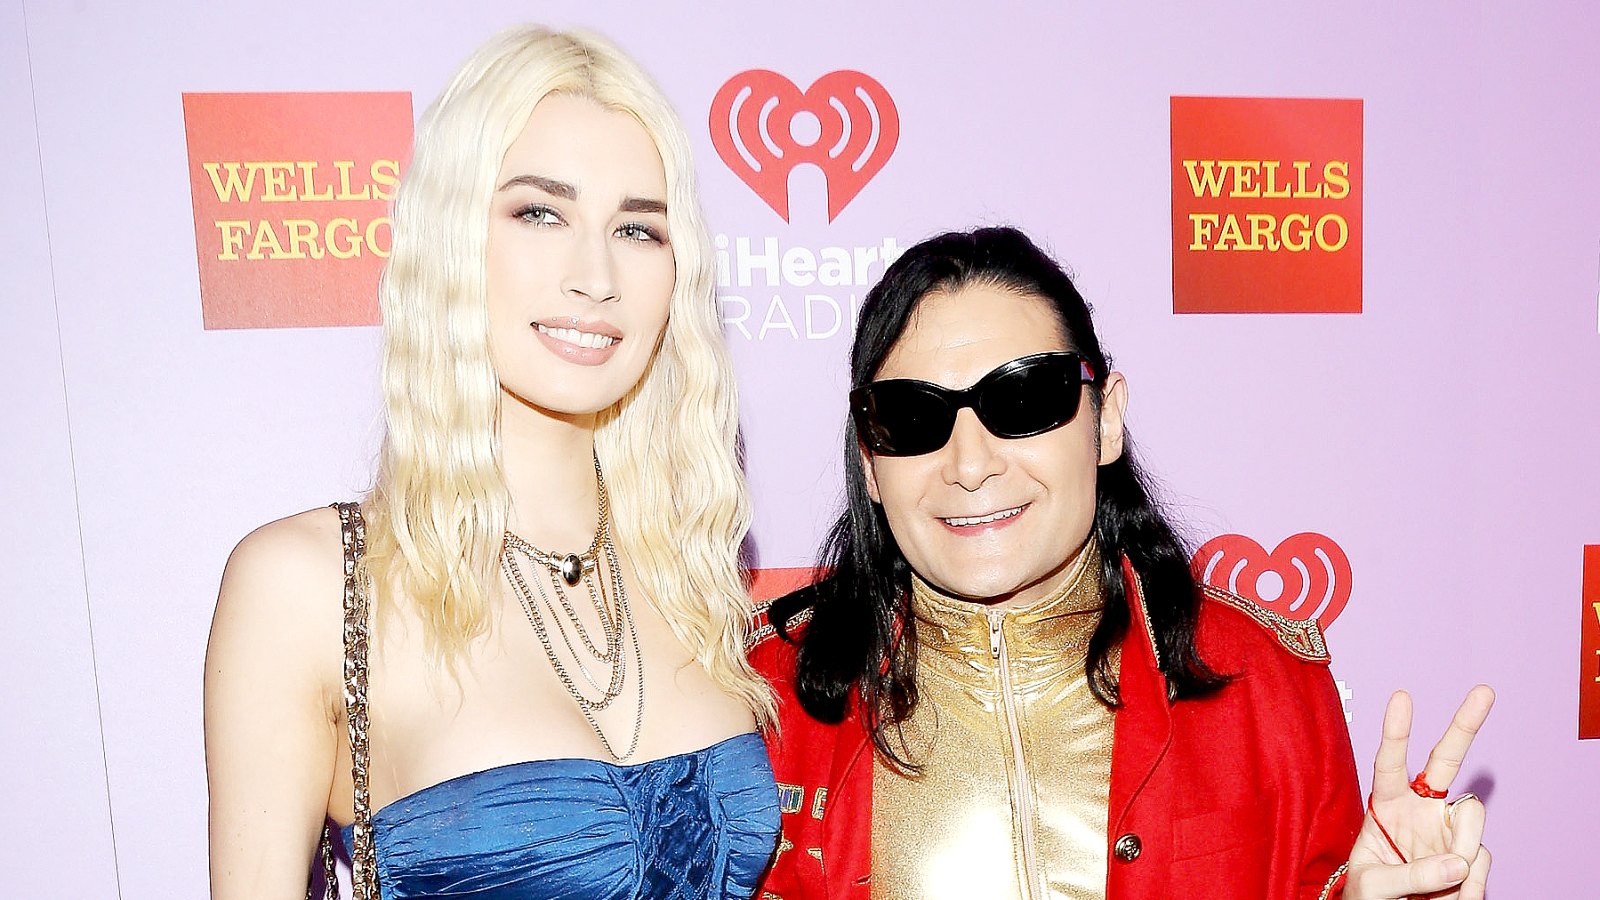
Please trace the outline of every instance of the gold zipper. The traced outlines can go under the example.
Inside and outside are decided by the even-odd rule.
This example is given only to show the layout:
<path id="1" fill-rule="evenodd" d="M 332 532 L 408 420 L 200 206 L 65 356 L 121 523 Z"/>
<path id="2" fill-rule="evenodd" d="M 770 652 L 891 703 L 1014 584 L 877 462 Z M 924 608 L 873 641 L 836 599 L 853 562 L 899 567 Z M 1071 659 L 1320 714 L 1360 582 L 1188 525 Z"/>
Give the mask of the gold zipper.
<path id="1" fill-rule="evenodd" d="M 1000 704 L 1011 744 L 1013 775 L 1013 819 L 1018 823 L 1021 840 L 1019 882 L 1024 900 L 1044 895 L 1038 869 L 1031 782 L 1022 740 L 1002 626 L 1004 613 L 991 609 L 987 614 L 990 634 L 990 653 L 998 669 Z"/>

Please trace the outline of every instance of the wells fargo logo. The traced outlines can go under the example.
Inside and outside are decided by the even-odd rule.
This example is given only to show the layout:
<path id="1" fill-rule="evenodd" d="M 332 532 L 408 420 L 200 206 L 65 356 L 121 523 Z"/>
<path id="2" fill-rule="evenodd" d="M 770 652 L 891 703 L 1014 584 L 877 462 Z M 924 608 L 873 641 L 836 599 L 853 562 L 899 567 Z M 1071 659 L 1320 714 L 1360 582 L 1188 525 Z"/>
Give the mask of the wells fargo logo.
<path id="1" fill-rule="evenodd" d="M 1583 560 L 1582 593 L 1581 656 L 1579 695 L 1579 739 L 1600 739 L 1600 545 L 1584 546 Z"/>
<path id="2" fill-rule="evenodd" d="M 1352 574 L 1349 558 L 1334 540 L 1319 533 L 1305 532 L 1284 539 L 1270 554 L 1254 539 L 1240 534 L 1224 534 L 1209 540 L 1196 551 L 1191 564 L 1199 581 L 1235 593 L 1287 618 L 1300 621 L 1315 620 L 1325 630 L 1345 608 L 1351 596 Z"/>
<path id="3" fill-rule="evenodd" d="M 1259 313 L 1276 312 L 1359 313 L 1362 307 L 1362 177 L 1363 117 L 1362 100 L 1171 97 L 1173 292 L 1175 313 Z"/>
<path id="4" fill-rule="evenodd" d="M 721 87 L 711 105 L 709 127 L 714 146 L 724 163 L 784 220 L 789 221 L 789 176 L 798 165 L 810 163 L 820 169 L 826 179 L 829 222 L 833 221 L 883 167 L 896 149 L 900 131 L 897 109 L 888 92 L 877 81 L 859 71 L 841 70 L 822 76 L 803 93 L 788 78 L 776 72 L 758 69 L 738 73 Z"/>
<path id="5" fill-rule="evenodd" d="M 204 327 L 208 329 L 376 324 L 378 275 L 391 245 L 390 203 L 412 140 L 411 95 L 402 93 L 211 93 L 183 95 Z"/>

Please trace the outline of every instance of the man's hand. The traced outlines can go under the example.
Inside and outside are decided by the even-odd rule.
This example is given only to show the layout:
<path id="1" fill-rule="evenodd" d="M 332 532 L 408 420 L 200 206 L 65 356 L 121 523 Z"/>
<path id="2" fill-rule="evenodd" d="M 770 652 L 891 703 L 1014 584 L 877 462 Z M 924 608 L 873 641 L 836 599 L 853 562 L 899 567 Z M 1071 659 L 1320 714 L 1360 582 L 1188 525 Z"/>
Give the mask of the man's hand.
<path id="1" fill-rule="evenodd" d="M 1480 844 L 1486 818 L 1483 804 L 1470 794 L 1451 802 L 1424 797 L 1412 789 L 1406 761 L 1412 715 L 1411 698 L 1403 690 L 1392 695 L 1385 714 L 1382 739 L 1375 760 L 1370 807 L 1351 854 L 1344 896 L 1347 900 L 1396 900 L 1416 896 L 1449 900 L 1480 900 L 1484 897 L 1491 858 L 1488 850 Z M 1423 775 L 1427 787 L 1438 793 L 1448 791 L 1494 702 L 1494 692 L 1484 684 L 1471 689 L 1445 733 L 1431 751 Z"/>

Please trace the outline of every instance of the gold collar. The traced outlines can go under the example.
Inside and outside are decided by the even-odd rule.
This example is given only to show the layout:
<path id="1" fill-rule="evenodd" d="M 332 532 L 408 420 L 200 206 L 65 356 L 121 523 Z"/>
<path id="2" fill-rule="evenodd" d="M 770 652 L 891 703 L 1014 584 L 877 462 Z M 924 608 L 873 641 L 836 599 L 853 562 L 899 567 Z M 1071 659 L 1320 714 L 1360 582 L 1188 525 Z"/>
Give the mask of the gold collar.
<path id="1" fill-rule="evenodd" d="M 1101 554 L 1092 535 L 1073 563 L 1061 586 L 1048 596 L 1026 607 L 1010 609 L 991 608 L 976 602 L 953 599 L 939 592 L 913 573 L 912 609 L 918 621 L 917 640 L 920 649 L 930 650 L 967 669 L 983 672 L 992 671 L 997 663 L 991 648 L 992 623 L 998 620 L 1003 629 L 1013 665 L 1021 664 L 1021 670 L 1044 677 L 1064 670 L 1084 667 L 1088 642 L 1103 606 Z"/>

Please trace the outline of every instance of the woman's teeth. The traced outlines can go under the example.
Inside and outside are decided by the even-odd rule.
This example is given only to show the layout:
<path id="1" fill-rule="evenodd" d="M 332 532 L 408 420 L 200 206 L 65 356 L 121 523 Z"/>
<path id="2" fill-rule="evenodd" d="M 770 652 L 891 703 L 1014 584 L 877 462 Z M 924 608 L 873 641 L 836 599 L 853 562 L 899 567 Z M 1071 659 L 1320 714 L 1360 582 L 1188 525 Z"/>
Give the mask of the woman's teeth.
<path id="1" fill-rule="evenodd" d="M 985 524 L 1017 516 L 1022 511 L 1023 507 L 1017 507 L 978 517 L 948 517 L 943 519 L 948 525 L 959 527 Z"/>
<path id="2" fill-rule="evenodd" d="M 616 339 L 609 336 L 586 332 L 570 328 L 554 328 L 539 324 L 535 324 L 536 329 L 540 332 L 561 341 L 582 347 L 595 349 L 608 347 L 615 343 Z"/>

